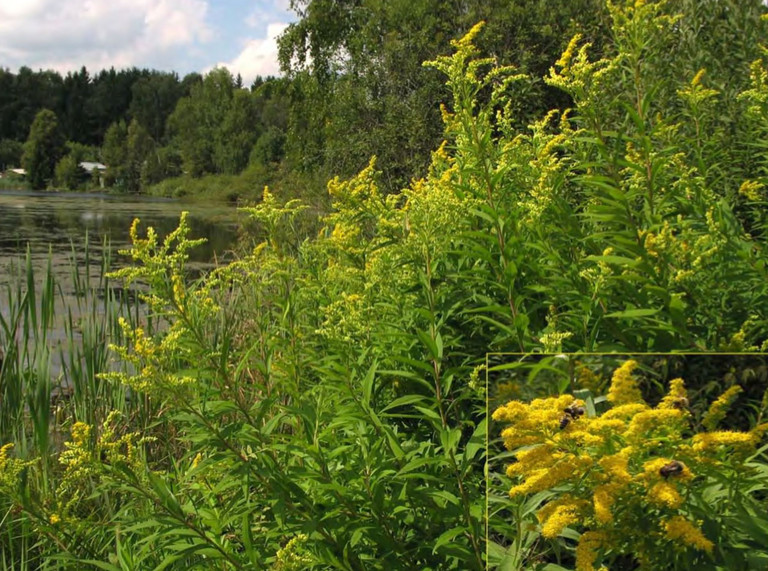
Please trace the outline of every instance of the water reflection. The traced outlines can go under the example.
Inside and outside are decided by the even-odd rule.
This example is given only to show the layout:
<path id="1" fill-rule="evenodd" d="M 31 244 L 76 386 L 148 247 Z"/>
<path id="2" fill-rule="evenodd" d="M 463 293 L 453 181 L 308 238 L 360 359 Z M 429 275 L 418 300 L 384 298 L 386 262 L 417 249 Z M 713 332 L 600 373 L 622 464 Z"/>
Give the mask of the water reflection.
<path id="1" fill-rule="evenodd" d="M 181 211 L 189 211 L 190 238 L 206 238 L 206 243 L 190 251 L 189 267 L 193 275 L 229 258 L 237 239 L 239 213 L 232 207 L 182 204 L 176 201 L 138 197 L 112 196 L 92 194 L 64 194 L 0 191 L 0 316 L 9 324 L 12 297 L 19 298 L 15 283 L 25 291 L 25 258 L 28 249 L 35 276 L 38 304 L 49 262 L 56 286 L 52 307 L 54 316 L 44 337 L 52 355 L 50 369 L 55 378 L 64 373 L 62 383 L 67 386 L 66 364 L 62 357 L 71 343 L 79 347 L 83 340 L 78 323 L 88 318 L 103 315 L 107 309 L 104 304 L 93 303 L 93 299 L 103 299 L 106 294 L 101 267 L 104 256 L 109 255 L 111 270 L 124 265 L 131 260 L 117 251 L 130 246 L 129 229 L 134 218 L 141 218 L 140 235 L 150 226 L 154 227 L 161 240 L 177 227 Z M 136 299 L 136 285 L 126 292 L 119 283 L 109 283 L 110 298 L 128 297 L 139 321 L 145 321 L 148 317 Z M 20 340 L 21 330 L 10 336 Z M 107 252 L 102 246 L 107 241 L 110 245 Z M 89 246 L 85 252 L 86 235 Z M 14 339 L 5 339 L 10 343 L 15 343 Z"/>
<path id="2" fill-rule="evenodd" d="M 182 210 L 189 210 L 190 238 L 207 238 L 206 243 L 190 252 L 190 267 L 198 270 L 209 266 L 214 259 L 222 260 L 234 246 L 237 236 L 238 213 L 232 207 L 182 204 L 176 201 L 141 197 L 88 194 L 63 194 L 2 191 L 0 195 L 0 281 L 9 264 L 23 255 L 28 247 L 35 261 L 47 260 L 50 250 L 55 266 L 68 266 L 73 243 L 77 250 L 81 249 L 87 233 L 94 262 L 100 262 L 101 244 L 105 238 L 111 242 L 114 260 L 119 266 L 127 261 L 116 255 L 117 250 L 128 247 L 130 222 L 136 217 L 141 218 L 141 229 L 153 226 L 161 238 L 176 228 Z"/>

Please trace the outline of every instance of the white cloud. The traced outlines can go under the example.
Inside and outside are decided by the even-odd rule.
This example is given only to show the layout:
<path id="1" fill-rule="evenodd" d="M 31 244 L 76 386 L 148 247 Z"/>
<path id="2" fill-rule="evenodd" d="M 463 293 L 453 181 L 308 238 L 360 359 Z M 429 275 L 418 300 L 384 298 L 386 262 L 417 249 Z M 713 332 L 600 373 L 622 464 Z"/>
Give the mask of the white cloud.
<path id="1" fill-rule="evenodd" d="M 27 65 L 33 68 L 49 68 L 64 72 L 86 65 L 91 71 L 107 67 L 146 66 L 157 65 L 165 55 L 175 50 L 208 41 L 211 35 L 206 19 L 208 4 L 207 0 L 0 0 L 0 59 L 3 66 L 14 67 Z"/>
<path id="2" fill-rule="evenodd" d="M 241 74 L 245 85 L 250 85 L 257 75 L 266 76 L 270 75 L 274 76 L 280 73 L 277 57 L 278 53 L 277 42 L 277 37 L 287 28 L 288 24 L 280 22 L 268 23 L 266 38 L 249 39 L 240 54 L 231 61 L 219 63 L 217 67 L 226 67 L 234 75 Z"/>
<path id="3" fill-rule="evenodd" d="M 286 14 L 290 12 L 290 0 L 270 0 L 257 3 L 245 20 L 246 25 L 251 28 L 258 28 L 267 26 L 277 18 L 274 17 L 278 14 Z"/>

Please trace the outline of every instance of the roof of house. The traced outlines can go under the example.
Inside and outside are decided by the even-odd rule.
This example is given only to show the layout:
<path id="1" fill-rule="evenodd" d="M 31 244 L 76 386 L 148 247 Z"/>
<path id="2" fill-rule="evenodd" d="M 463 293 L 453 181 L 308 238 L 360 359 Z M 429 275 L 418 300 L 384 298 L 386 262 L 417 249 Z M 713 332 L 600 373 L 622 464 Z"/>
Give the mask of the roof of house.
<path id="1" fill-rule="evenodd" d="M 104 164 L 96 162 L 91 162 L 86 161 L 78 163 L 82 168 L 88 172 L 92 172 L 94 170 L 104 170 L 107 168 Z"/>

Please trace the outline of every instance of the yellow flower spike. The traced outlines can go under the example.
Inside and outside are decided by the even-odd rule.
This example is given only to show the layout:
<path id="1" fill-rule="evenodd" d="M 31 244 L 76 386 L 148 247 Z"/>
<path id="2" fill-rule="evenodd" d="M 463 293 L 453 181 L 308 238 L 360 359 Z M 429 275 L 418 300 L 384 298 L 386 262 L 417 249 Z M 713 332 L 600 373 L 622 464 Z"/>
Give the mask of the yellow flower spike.
<path id="1" fill-rule="evenodd" d="M 624 363 L 614 372 L 609 390 L 607 396 L 608 401 L 615 405 L 631 404 L 636 403 L 643 403 L 642 395 L 636 381 L 631 373 L 637 368 L 638 364 L 635 360 L 629 360 Z"/>
<path id="2" fill-rule="evenodd" d="M 507 422 L 513 422 L 521 416 L 526 414 L 527 408 L 525 404 L 519 401 L 511 401 L 506 404 L 498 408 L 492 415 L 492 419 L 496 421 Z"/>
<path id="3" fill-rule="evenodd" d="M 695 75 L 691 82 L 691 86 L 694 87 L 700 85 L 701 81 L 703 78 L 706 72 L 705 68 L 701 68 Z"/>
<path id="4" fill-rule="evenodd" d="M 546 468 L 554 464 L 563 457 L 562 453 L 555 453 L 553 447 L 545 444 L 521 451 L 516 454 L 516 462 L 510 465 L 507 470 L 508 475 L 516 475 L 523 474 L 532 470 Z"/>
<path id="5" fill-rule="evenodd" d="M 677 409 L 684 410 L 688 408 L 687 392 L 684 385 L 684 380 L 677 378 L 670 381 L 670 388 L 667 394 L 658 405 L 658 409 Z"/>
<path id="6" fill-rule="evenodd" d="M 604 417 L 599 417 L 587 419 L 588 423 L 584 429 L 593 434 L 598 434 L 604 436 L 609 436 L 614 434 L 623 432 L 626 428 L 626 422 L 622 420 L 606 418 Z"/>
<path id="7" fill-rule="evenodd" d="M 599 550 L 606 541 L 606 533 L 598 531 L 588 531 L 582 534 L 575 551 L 576 559 L 576 571 L 594 571 L 594 566 Z"/>
<path id="8" fill-rule="evenodd" d="M 135 244 L 139 241 L 138 234 L 138 227 L 140 223 L 140 219 L 135 217 L 130 227 L 129 234 L 132 243 Z"/>
<path id="9" fill-rule="evenodd" d="M 614 484 L 608 484 L 595 487 L 593 502 L 595 518 L 600 524 L 607 524 L 613 521 L 613 514 L 611 510 L 616 498 L 616 495 L 620 490 L 622 486 Z"/>
<path id="10" fill-rule="evenodd" d="M 713 431 L 715 432 L 699 433 L 693 437 L 693 451 L 699 453 L 713 451 L 722 446 L 729 446 L 743 452 L 747 452 L 754 448 L 758 441 L 756 434 L 732 431 Z"/>
<path id="11" fill-rule="evenodd" d="M 572 60 L 577 47 L 582 38 L 582 34 L 575 34 L 571 39 L 566 49 L 558 60 L 555 65 L 563 70 L 568 68 Z"/>
<path id="12" fill-rule="evenodd" d="M 664 522 L 663 526 L 667 536 L 670 540 L 681 543 L 684 546 L 689 546 L 707 552 L 711 552 L 714 546 L 712 542 L 705 537 L 701 531 L 689 521 L 681 516 L 676 516 Z"/>
<path id="13" fill-rule="evenodd" d="M 661 481 L 656 483 L 648 492 L 648 497 L 651 503 L 662 506 L 665 506 L 673 509 L 677 508 L 682 504 L 683 500 L 679 493 L 674 485 L 668 482 Z"/>
<path id="14" fill-rule="evenodd" d="M 623 419 L 621 420 L 629 421 L 637 414 L 647 410 L 651 407 L 644 403 L 632 403 L 616 406 L 609 410 L 601 416 L 601 420 Z"/>
<path id="15" fill-rule="evenodd" d="M 82 446 L 87 445 L 90 441 L 91 430 L 91 426 L 85 423 L 78 421 L 72 426 L 71 433 L 73 443 L 78 446 Z"/>
<path id="16" fill-rule="evenodd" d="M 674 432 L 681 429 L 680 422 L 687 414 L 679 409 L 651 409 L 636 414 L 629 424 L 624 436 L 631 441 L 647 441 L 650 435 L 657 433 L 665 433 Z"/>
<path id="17" fill-rule="evenodd" d="M 709 431 L 714 431 L 719 423 L 724 419 L 730 407 L 735 400 L 742 389 L 739 385 L 734 385 L 728 389 L 717 399 L 711 404 L 707 412 L 702 419 L 702 425 Z"/>
<path id="18" fill-rule="evenodd" d="M 606 473 L 614 482 L 624 484 L 631 480 L 631 476 L 628 470 L 629 454 L 621 452 L 617 454 L 609 456 L 605 456 L 598 461 L 598 465 L 604 469 Z"/>
<path id="19" fill-rule="evenodd" d="M 564 528 L 580 520 L 581 503 L 577 502 L 569 504 L 562 504 L 557 506 L 552 512 L 543 524 L 541 531 L 542 536 L 549 539 L 553 539 L 560 535 Z"/>
<path id="20" fill-rule="evenodd" d="M 763 198 L 763 192 L 765 185 L 759 182 L 747 180 L 741 185 L 738 191 L 739 195 L 743 196 L 750 201 L 761 201 Z"/>
<path id="21" fill-rule="evenodd" d="M 476 37 L 480 32 L 485 25 L 485 21 L 480 21 L 471 28 L 461 39 L 457 40 L 452 40 L 451 44 L 458 48 L 470 46 L 473 42 Z"/>
<path id="22" fill-rule="evenodd" d="M 561 483 L 573 478 L 579 478 L 586 468 L 592 465 L 592 460 L 589 458 L 565 457 L 553 466 L 543 469 L 537 469 L 530 472 L 524 482 L 512 488 L 509 493 L 510 497 L 534 493 L 549 489 Z"/>
<path id="23" fill-rule="evenodd" d="M 14 443 L 8 443 L 0 447 L 0 465 L 1 467 L 7 458 L 9 453 L 14 447 Z"/>
<path id="24" fill-rule="evenodd" d="M 183 302 L 186 296 L 186 290 L 183 281 L 182 277 L 178 274 L 174 274 L 172 278 L 173 290 L 173 296 L 179 303 Z"/>

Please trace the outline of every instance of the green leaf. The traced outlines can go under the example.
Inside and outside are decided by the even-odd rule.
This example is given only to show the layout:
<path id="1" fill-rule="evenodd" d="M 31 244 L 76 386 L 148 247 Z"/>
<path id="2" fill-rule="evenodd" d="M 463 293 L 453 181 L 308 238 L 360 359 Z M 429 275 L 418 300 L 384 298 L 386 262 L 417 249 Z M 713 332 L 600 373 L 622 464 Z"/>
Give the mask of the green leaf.
<path id="1" fill-rule="evenodd" d="M 659 309 L 632 309 L 610 313 L 605 315 L 605 317 L 610 318 L 624 318 L 628 319 L 635 318 L 647 317 L 655 315 L 659 313 Z"/>
<path id="2" fill-rule="evenodd" d="M 466 528 L 462 526 L 463 527 L 457 527 L 447 530 L 440 535 L 436 541 L 432 551 L 433 555 L 444 545 L 450 542 L 455 538 L 462 534 L 466 532 Z"/>
<path id="3" fill-rule="evenodd" d="M 410 395 L 406 395 L 397 398 L 390 402 L 387 406 L 383 408 L 380 412 L 383 413 L 392 409 L 416 403 L 426 400 L 424 396 L 412 394 Z M 391 415 L 385 415 L 388 416 L 393 416 Z"/>
<path id="4" fill-rule="evenodd" d="M 366 374 L 364 378 L 362 383 L 363 391 L 363 401 L 366 407 L 370 406 L 371 399 L 373 391 L 374 382 L 376 370 L 376 364 L 374 363 L 369 369 Z"/>

